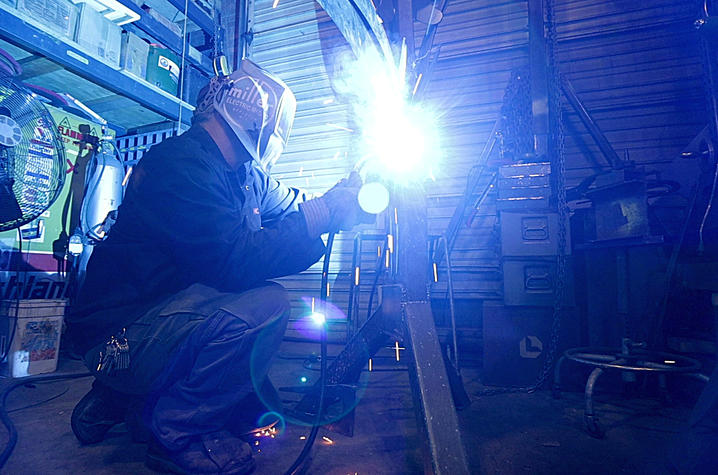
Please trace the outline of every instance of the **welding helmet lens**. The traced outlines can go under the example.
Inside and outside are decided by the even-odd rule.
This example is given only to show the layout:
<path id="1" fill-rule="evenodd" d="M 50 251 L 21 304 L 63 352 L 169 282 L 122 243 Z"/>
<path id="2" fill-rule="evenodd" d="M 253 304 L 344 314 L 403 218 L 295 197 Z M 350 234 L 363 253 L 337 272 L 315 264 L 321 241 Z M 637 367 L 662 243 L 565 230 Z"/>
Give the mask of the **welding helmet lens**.
<path id="1" fill-rule="evenodd" d="M 243 58 L 238 69 L 227 78 L 224 87 L 215 97 L 214 108 L 227 123 L 250 155 L 268 171 L 284 150 L 293 122 L 296 109 L 296 100 L 290 89 L 278 78 L 263 70 L 249 60 Z"/>

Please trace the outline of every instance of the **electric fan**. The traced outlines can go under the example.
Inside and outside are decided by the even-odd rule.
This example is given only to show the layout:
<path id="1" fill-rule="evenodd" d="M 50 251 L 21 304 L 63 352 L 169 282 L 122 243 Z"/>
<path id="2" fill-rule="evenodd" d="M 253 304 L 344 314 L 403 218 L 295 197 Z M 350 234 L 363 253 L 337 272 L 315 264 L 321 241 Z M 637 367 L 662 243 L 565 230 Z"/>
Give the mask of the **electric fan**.
<path id="1" fill-rule="evenodd" d="M 0 75 L 0 232 L 17 228 L 37 218 L 56 200 L 63 186 L 65 177 L 65 154 L 62 139 L 58 134 L 56 125 L 47 109 L 36 97 L 23 86 L 8 76 Z"/>

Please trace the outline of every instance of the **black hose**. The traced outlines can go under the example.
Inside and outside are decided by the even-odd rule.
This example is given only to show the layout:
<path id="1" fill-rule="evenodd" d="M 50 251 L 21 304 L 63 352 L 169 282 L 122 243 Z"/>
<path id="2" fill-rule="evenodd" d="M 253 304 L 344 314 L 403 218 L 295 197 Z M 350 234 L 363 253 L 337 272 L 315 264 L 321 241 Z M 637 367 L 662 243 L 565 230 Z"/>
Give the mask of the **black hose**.
<path id="1" fill-rule="evenodd" d="M 17 431 L 7 411 L 6 406 L 7 399 L 10 393 L 19 387 L 34 382 L 82 378 L 91 376 L 90 372 L 84 373 L 60 373 L 23 378 L 5 388 L 0 395 L 0 420 L 8 432 L 8 441 L 4 449 L 0 454 L 0 469 L 3 467 L 11 455 L 17 443 L 18 437 Z"/>
<path id="2" fill-rule="evenodd" d="M 317 436 L 321 423 L 326 387 L 327 347 L 327 343 L 326 320 L 321 328 L 320 335 L 320 389 L 319 398 L 315 421 L 312 426 L 311 431 L 300 454 L 289 469 L 285 473 L 285 475 L 294 475 L 300 472 L 312 448 Z M 335 233 L 330 233 L 328 236 L 322 274 L 320 296 L 320 308 L 322 312 L 326 309 L 324 303 L 327 295 L 328 275 L 330 258 L 334 240 Z"/>

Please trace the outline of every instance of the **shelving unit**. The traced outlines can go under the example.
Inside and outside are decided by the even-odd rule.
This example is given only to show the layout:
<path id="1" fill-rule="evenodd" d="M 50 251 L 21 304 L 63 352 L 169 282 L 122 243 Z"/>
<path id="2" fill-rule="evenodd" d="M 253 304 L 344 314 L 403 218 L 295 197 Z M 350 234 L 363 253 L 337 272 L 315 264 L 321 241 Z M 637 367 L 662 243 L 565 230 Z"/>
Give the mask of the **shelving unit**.
<path id="1" fill-rule="evenodd" d="M 21 80 L 60 92 L 66 92 L 76 97 L 110 122 L 120 136 L 124 132 L 163 122 L 181 120 L 183 124 L 189 124 L 194 108 L 191 104 L 125 71 L 101 58 L 95 57 L 74 41 L 57 35 L 50 31 L 39 22 L 0 2 L 0 47 L 9 51 L 23 66 L 24 71 Z M 173 31 L 130 0 L 121 0 L 122 4 L 139 15 L 140 19 L 132 23 L 123 25 L 124 29 L 146 39 L 154 39 L 180 56 L 183 48 L 182 38 Z M 185 68 L 193 67 L 205 76 L 212 74 L 212 60 L 188 43 L 185 47 Z M 211 16 L 190 0 L 187 17 L 204 35 L 213 35 L 214 23 Z M 169 4 L 184 11 L 184 0 L 169 0 Z"/>

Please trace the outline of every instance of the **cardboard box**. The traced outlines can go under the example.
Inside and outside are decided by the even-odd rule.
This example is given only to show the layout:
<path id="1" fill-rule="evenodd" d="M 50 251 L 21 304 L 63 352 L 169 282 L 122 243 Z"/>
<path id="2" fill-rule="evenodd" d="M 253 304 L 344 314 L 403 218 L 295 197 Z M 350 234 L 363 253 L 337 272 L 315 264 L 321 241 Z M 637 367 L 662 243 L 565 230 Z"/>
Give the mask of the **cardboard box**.
<path id="1" fill-rule="evenodd" d="M 17 9 L 28 17 L 41 23 L 53 32 L 67 38 L 72 39 L 74 36 L 76 24 L 78 16 L 78 7 L 68 0 L 18 0 Z"/>
<path id="2" fill-rule="evenodd" d="M 119 66 L 120 62 L 120 55 L 122 44 L 122 28 L 108 20 L 103 15 L 88 4 L 83 4 L 77 27 L 77 33 L 75 41 L 93 56 L 103 59 L 115 66 Z"/>
<path id="3" fill-rule="evenodd" d="M 146 79 L 147 64 L 150 45 L 140 37 L 130 32 L 123 32 L 122 38 L 121 67 L 125 70 L 142 79 Z"/>

